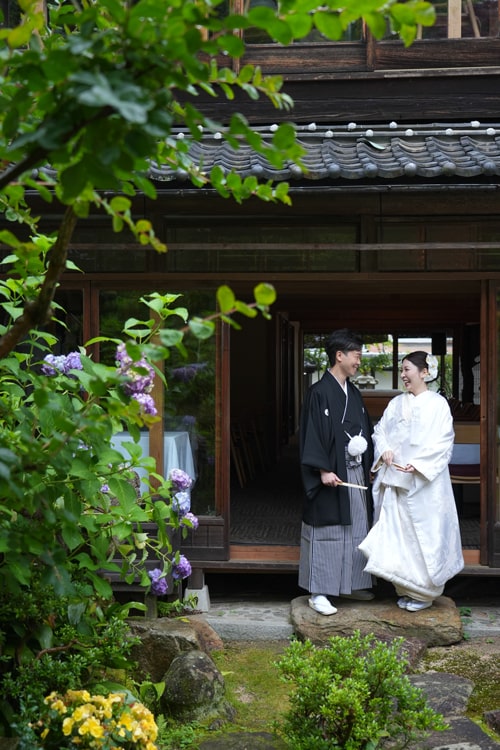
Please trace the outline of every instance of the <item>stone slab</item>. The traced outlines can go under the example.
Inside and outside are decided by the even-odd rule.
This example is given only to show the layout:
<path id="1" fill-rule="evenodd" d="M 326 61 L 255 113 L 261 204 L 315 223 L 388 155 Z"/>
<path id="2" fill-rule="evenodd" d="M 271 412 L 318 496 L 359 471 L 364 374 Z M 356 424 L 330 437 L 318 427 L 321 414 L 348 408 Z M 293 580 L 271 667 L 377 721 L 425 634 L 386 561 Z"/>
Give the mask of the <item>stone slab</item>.
<path id="1" fill-rule="evenodd" d="M 459 611 L 452 599 L 443 596 L 436 599 L 432 607 L 418 612 L 410 612 L 400 609 L 394 599 L 375 600 L 364 602 L 342 599 L 337 614 L 326 616 L 317 613 L 308 606 L 308 596 L 294 598 L 291 603 L 291 622 L 295 633 L 303 639 L 308 638 L 316 645 L 322 645 L 332 636 L 348 636 L 358 629 L 362 635 L 372 634 L 377 636 L 394 638 L 401 637 L 408 639 L 415 638 L 425 643 L 427 647 L 449 645 L 460 642 L 463 637 L 463 627 Z"/>

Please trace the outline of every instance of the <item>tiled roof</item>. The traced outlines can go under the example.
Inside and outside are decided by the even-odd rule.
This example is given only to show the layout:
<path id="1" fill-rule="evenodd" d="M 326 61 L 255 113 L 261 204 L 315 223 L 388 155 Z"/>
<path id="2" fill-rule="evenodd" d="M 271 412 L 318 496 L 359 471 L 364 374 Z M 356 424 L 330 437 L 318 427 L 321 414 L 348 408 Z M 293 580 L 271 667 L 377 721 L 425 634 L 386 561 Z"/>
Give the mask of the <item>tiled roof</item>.
<path id="1" fill-rule="evenodd" d="M 312 124 L 296 126 L 297 139 L 306 152 L 302 160 L 304 169 L 293 163 L 287 163 L 281 168 L 274 167 L 262 156 L 243 143 L 239 149 L 234 149 L 223 138 L 221 133 L 202 133 L 199 141 L 190 141 L 189 154 L 194 163 L 207 174 L 216 164 L 225 170 L 235 170 L 243 177 L 253 175 L 262 180 L 284 181 L 305 180 L 335 182 L 352 181 L 423 180 L 460 182 L 466 179 L 496 177 L 500 174 L 500 124 L 483 124 L 473 121 L 461 124 L 433 124 L 401 126 L 394 122 L 383 125 L 368 126 L 354 123 L 329 127 Z M 160 182 L 188 180 L 187 174 L 181 170 L 176 171 L 164 166 L 151 166 L 149 177 Z M 270 140 L 276 126 L 254 128 L 266 140 Z M 175 132 L 178 138 L 191 138 L 186 132 L 180 130 Z"/>

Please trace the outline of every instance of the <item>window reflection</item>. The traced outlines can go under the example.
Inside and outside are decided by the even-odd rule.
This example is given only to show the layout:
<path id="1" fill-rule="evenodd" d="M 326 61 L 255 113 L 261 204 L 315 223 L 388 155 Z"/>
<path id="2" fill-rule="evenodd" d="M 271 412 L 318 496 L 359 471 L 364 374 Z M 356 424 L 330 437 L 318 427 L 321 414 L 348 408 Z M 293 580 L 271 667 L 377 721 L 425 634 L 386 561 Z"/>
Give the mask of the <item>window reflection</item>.
<path id="1" fill-rule="evenodd" d="M 436 354 L 440 362 L 439 377 L 429 387 L 449 396 L 452 394 L 452 361 L 453 339 L 444 334 L 431 336 L 417 333 L 404 335 L 388 331 L 377 333 L 360 333 L 364 346 L 360 365 L 357 375 L 352 381 L 361 391 L 385 391 L 398 390 L 401 386 L 399 374 L 400 363 L 405 354 L 418 349 Z M 307 386 L 320 378 L 328 364 L 324 348 L 328 334 L 307 334 L 304 339 L 304 372 L 307 377 Z"/>
<path id="2" fill-rule="evenodd" d="M 189 465 L 194 468 L 195 482 L 191 495 L 192 511 L 198 515 L 214 513 L 215 503 L 215 361 L 216 341 L 214 336 L 203 342 L 188 333 L 184 340 L 184 353 L 172 348 L 165 364 L 166 383 L 164 423 L 166 451 L 168 440 L 175 441 L 179 450 L 186 451 L 186 437 L 189 443 Z M 119 291 L 106 290 L 100 293 L 100 335 L 120 338 L 125 321 L 132 316 L 141 319 L 148 317 L 148 309 L 139 301 L 144 292 L 123 290 Z M 204 317 L 216 308 L 214 293 L 200 292 L 191 290 L 182 294 L 176 304 L 187 308 L 190 316 Z M 114 364 L 115 344 L 101 344 L 100 359 L 107 364 Z M 181 327 L 184 323 L 179 316 L 172 316 L 170 326 Z M 180 439 L 184 442 L 179 446 Z"/>

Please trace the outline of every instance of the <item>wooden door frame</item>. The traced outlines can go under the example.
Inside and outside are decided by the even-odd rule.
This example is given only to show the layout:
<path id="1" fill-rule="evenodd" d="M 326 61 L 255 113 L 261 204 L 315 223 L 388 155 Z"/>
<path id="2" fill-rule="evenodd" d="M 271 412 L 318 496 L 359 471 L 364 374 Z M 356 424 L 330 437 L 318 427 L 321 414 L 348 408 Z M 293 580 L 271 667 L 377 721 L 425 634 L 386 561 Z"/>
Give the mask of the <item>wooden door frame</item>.
<path id="1" fill-rule="evenodd" d="M 500 524 L 496 509 L 498 488 L 497 443 L 498 383 L 497 296 L 500 292 L 500 284 L 495 281 L 485 281 L 482 286 L 481 301 L 481 326 L 485 334 L 481 336 L 481 394 L 486 394 L 481 399 L 481 489 L 480 564 L 494 568 L 500 568 Z"/>

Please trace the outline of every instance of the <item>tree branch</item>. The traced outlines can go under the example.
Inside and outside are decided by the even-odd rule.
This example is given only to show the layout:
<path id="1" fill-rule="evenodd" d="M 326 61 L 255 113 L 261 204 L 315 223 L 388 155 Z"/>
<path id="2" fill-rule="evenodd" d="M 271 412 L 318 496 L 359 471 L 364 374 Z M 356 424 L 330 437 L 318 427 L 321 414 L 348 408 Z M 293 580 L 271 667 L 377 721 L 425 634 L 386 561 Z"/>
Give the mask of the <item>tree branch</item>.
<path id="1" fill-rule="evenodd" d="M 32 329 L 45 324 L 51 319 L 51 307 L 60 278 L 65 269 L 69 244 L 75 228 L 78 218 L 72 207 L 68 205 L 59 228 L 57 239 L 50 253 L 48 265 L 44 280 L 36 300 L 26 302 L 23 313 L 0 339 L 0 358 L 6 357 L 26 335 Z"/>

